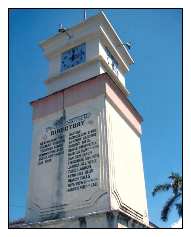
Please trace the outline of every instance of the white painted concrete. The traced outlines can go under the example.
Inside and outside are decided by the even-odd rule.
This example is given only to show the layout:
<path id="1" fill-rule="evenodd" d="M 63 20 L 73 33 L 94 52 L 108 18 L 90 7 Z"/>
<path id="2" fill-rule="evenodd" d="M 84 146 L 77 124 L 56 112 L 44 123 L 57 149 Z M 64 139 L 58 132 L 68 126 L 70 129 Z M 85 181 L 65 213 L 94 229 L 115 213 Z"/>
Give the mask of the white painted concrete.
<path id="1" fill-rule="evenodd" d="M 91 164 L 91 169 L 93 169 L 93 173 L 91 173 L 91 179 L 94 179 L 97 184 L 96 186 L 91 186 L 81 190 L 68 191 L 68 175 L 70 174 L 68 170 L 69 164 L 68 152 L 69 140 L 69 131 L 64 132 L 65 139 L 64 146 L 64 154 L 57 156 L 55 154 L 51 161 L 47 163 L 39 164 L 40 150 L 40 145 L 43 141 L 47 141 L 56 138 L 58 135 L 52 136 L 51 131 L 47 132 L 47 129 L 52 127 L 55 121 L 62 116 L 63 110 L 38 119 L 34 120 L 33 129 L 33 140 L 30 181 L 30 187 L 28 199 L 27 218 L 28 220 L 37 221 L 47 217 L 49 214 L 53 216 L 59 211 L 64 217 L 76 215 L 82 215 L 85 213 L 91 213 L 92 211 L 109 210 L 108 176 L 106 166 L 106 144 L 105 121 L 104 97 L 102 95 L 91 100 L 66 108 L 66 120 L 88 113 L 90 114 L 89 118 L 85 120 L 83 126 L 71 130 L 71 132 L 77 131 L 86 132 L 95 129 L 97 134 L 96 137 L 89 140 L 95 143 L 96 147 L 92 151 L 91 157 L 95 156 L 94 163 Z M 93 185 L 94 181 L 89 184 Z M 100 155 L 98 158 L 96 154 Z"/>
<path id="2" fill-rule="evenodd" d="M 111 194 L 111 204 L 113 209 L 120 208 L 118 203 L 114 194 L 115 190 L 117 192 L 122 203 L 133 209 L 143 215 L 145 222 L 149 223 L 148 222 L 148 215 L 146 198 L 144 178 L 144 173 L 142 161 L 142 156 L 141 149 L 140 138 L 128 124 L 113 107 L 107 100 L 106 103 L 106 110 L 108 138 L 109 166 Z M 147 214 L 147 216 L 144 215 Z"/>
<path id="3" fill-rule="evenodd" d="M 46 82 L 47 89 L 49 94 L 75 84 L 92 77 L 101 74 L 102 72 L 106 72 L 110 73 L 110 76 L 118 79 L 122 84 L 125 88 L 125 73 L 129 70 L 129 66 L 133 61 L 129 54 L 123 45 L 112 26 L 103 13 L 96 16 L 89 18 L 84 22 L 67 30 L 71 37 L 70 39 L 65 33 L 59 33 L 45 41 L 40 44 L 44 51 L 45 56 L 48 58 L 49 64 L 49 69 L 48 78 Z M 61 54 L 66 51 L 83 43 L 87 44 L 86 45 L 86 62 L 73 67 L 61 73 L 60 69 L 61 67 Z M 111 64 L 108 64 L 107 55 L 106 57 L 105 47 L 107 47 L 119 65 L 117 75 L 114 71 Z"/>

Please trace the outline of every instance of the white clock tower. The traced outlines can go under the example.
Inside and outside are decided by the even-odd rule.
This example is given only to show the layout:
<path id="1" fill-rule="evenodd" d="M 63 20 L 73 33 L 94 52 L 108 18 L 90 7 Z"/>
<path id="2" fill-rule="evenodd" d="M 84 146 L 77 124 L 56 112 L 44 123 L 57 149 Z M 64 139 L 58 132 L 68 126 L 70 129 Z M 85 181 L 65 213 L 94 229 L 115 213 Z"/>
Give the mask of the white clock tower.
<path id="1" fill-rule="evenodd" d="M 149 225 L 140 139 L 142 118 L 128 99 L 128 91 L 125 86 L 125 76 L 133 60 L 104 13 L 100 13 L 66 30 L 62 29 L 59 33 L 40 43 L 49 62 L 49 71 L 48 78 L 45 82 L 48 92 L 47 96 L 31 102 L 33 110 L 33 139 L 27 212 L 26 217 L 27 223 L 34 227 L 61 228 L 145 228 Z"/>

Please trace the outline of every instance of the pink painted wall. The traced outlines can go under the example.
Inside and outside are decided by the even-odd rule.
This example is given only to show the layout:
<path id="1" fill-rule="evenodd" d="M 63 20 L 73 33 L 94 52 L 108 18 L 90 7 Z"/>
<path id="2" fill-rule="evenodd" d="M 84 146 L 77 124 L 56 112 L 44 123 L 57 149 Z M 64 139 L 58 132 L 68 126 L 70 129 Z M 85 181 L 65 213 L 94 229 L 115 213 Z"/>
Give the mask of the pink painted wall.
<path id="1" fill-rule="evenodd" d="M 131 104 L 126 97 L 113 81 L 108 75 L 109 74 L 105 73 L 98 76 L 91 78 L 88 80 L 77 84 L 48 96 L 32 102 L 33 110 L 33 120 L 39 119 L 57 111 L 61 110 L 64 106 L 65 108 L 82 102 L 86 100 L 94 98 L 102 94 L 106 94 L 106 96 L 120 111 L 128 120 L 135 129 L 141 134 L 141 123 L 142 119 L 141 117 Z"/>

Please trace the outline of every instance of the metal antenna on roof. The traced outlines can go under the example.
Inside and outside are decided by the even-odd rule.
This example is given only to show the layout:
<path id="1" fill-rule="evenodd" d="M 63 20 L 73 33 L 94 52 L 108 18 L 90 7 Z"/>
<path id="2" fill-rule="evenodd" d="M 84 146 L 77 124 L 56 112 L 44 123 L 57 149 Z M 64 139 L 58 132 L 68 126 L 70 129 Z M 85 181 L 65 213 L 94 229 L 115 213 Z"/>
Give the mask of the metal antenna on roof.
<path id="1" fill-rule="evenodd" d="M 129 49 L 131 49 L 132 45 L 132 43 L 131 42 L 127 42 L 127 43 L 122 44 L 127 47 Z"/>
<path id="2" fill-rule="evenodd" d="M 64 28 L 62 24 L 59 24 L 59 27 L 58 32 L 65 33 L 66 33 L 70 40 L 71 36 L 68 32 L 68 30 Z"/>
<path id="3" fill-rule="evenodd" d="M 123 44 L 125 46 L 130 50 L 132 46 L 132 43 L 130 42 L 126 42 L 128 43 L 123 43 L 117 46 L 117 47 L 121 47 Z"/>

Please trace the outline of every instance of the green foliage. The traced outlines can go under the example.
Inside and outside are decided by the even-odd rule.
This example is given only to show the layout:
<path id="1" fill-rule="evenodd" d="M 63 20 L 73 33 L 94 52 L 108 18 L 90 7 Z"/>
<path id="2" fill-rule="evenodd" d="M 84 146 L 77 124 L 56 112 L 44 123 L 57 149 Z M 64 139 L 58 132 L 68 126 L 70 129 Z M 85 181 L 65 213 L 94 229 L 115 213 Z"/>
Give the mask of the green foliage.
<path id="1" fill-rule="evenodd" d="M 168 183 L 157 185 L 154 188 L 152 192 L 152 194 L 154 197 L 157 193 L 162 192 L 171 191 L 172 193 L 170 197 L 166 202 L 163 207 L 161 213 L 161 218 L 163 221 L 167 221 L 170 212 L 173 207 L 174 206 L 175 206 L 178 213 L 179 217 L 182 217 L 182 176 L 181 176 L 177 173 L 172 172 L 170 176 L 168 177 L 170 180 L 170 182 Z"/>

